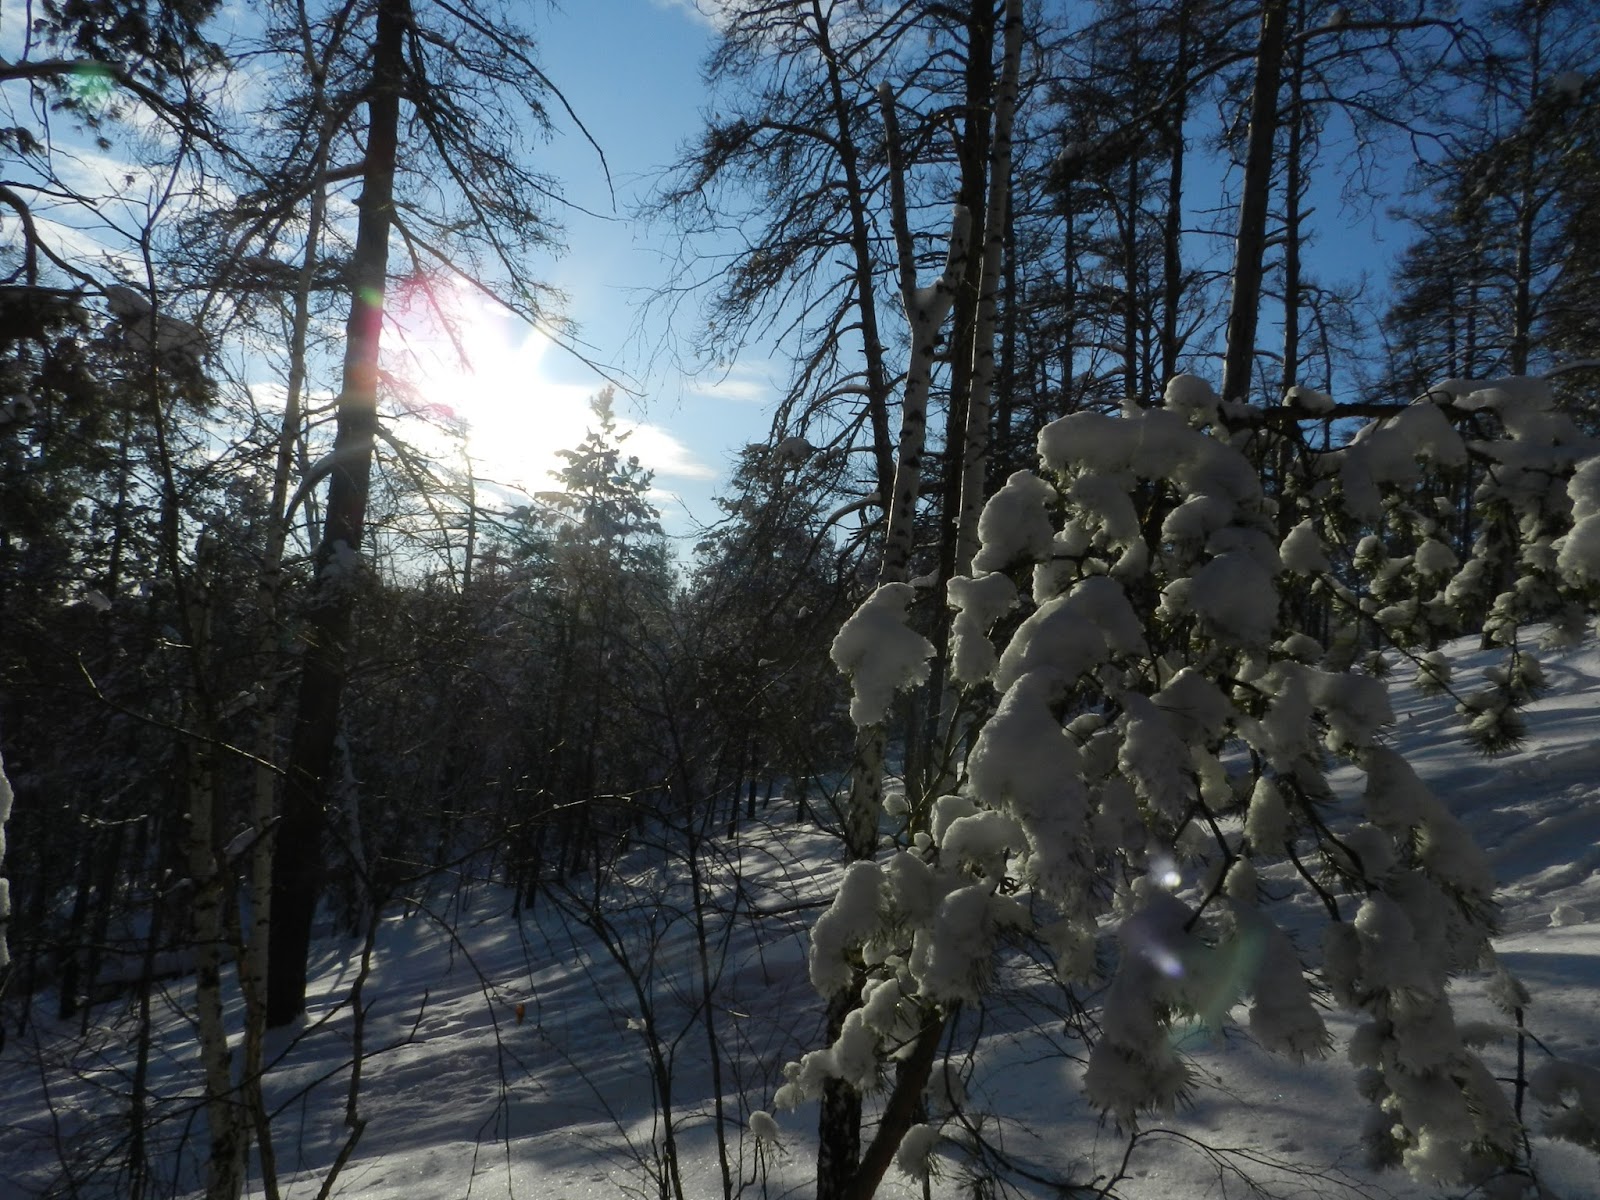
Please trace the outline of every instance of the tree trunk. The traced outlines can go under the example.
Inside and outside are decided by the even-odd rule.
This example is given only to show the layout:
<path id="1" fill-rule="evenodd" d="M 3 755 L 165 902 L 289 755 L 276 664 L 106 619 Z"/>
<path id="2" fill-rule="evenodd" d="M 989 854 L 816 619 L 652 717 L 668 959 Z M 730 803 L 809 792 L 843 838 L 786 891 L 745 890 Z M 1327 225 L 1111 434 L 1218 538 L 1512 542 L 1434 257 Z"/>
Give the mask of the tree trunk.
<path id="1" fill-rule="evenodd" d="M 890 149 L 893 220 L 898 251 L 901 292 L 911 336 L 910 356 L 902 401 L 901 430 L 882 561 L 878 583 L 902 582 L 907 578 L 914 543 L 915 511 L 920 494 L 926 437 L 927 405 L 940 330 L 954 305 L 967 252 L 971 224 L 969 211 L 959 206 L 954 212 L 947 261 L 940 278 L 927 288 L 917 286 L 915 254 L 908 223 L 902 164 L 898 152 L 898 129 L 892 93 L 886 88 L 879 89 Z"/>
<path id="2" fill-rule="evenodd" d="M 911 331 L 911 357 L 904 386 L 900 442 L 878 583 L 903 582 L 908 577 L 914 540 L 915 511 L 920 493 L 928 398 L 939 332 L 953 304 L 961 264 L 965 261 L 970 223 L 966 210 L 958 207 L 954 215 L 948 255 L 941 278 L 928 287 L 917 287 L 915 257 L 908 221 L 893 92 L 885 85 L 879 89 L 890 159 L 892 204 L 902 297 Z M 859 1154 L 860 1096 L 852 1087 L 836 1079 L 825 1085 L 819 1117 L 818 1200 L 839 1200 L 855 1171 Z M 843 832 L 847 859 L 857 861 L 870 857 L 875 851 L 886 749 L 886 728 L 883 722 L 858 730 Z M 830 1041 L 836 1038 L 844 1017 L 859 1002 L 859 988 L 851 988 L 830 1000 L 828 1026 Z"/>
<path id="3" fill-rule="evenodd" d="M 969 441 L 987 437 L 987 399 L 981 398 L 982 413 L 973 411 L 980 383 L 978 329 L 985 268 L 985 253 L 990 235 L 991 195 L 988 178 L 994 139 L 992 116 L 995 100 L 993 61 L 995 14 L 991 3 L 974 3 L 968 11 L 962 130 L 957 142 L 959 185 L 957 203 L 970 214 L 969 251 L 961 262 L 949 340 L 949 395 L 945 434 L 944 473 L 940 503 L 938 578 L 941 591 L 948 579 L 959 572 L 963 474 Z M 946 640 L 947 611 L 942 603 L 935 608 L 933 644 L 942 646 Z M 935 666 L 929 717 L 937 719 L 942 685 L 940 665 Z M 937 727 L 929 725 L 929 743 L 937 736 Z"/>
<path id="4" fill-rule="evenodd" d="M 1163 293 L 1161 339 L 1162 377 L 1159 383 L 1164 384 L 1176 374 L 1181 345 L 1179 319 L 1183 282 L 1182 231 L 1183 184 L 1186 147 L 1184 134 L 1188 97 L 1190 15 L 1187 0 L 1182 0 L 1177 11 L 1177 40 L 1173 72 L 1175 77 L 1169 134 L 1170 140 L 1166 207 L 1163 230 Z"/>
<path id="5" fill-rule="evenodd" d="M 221 979 L 225 933 L 226 883 L 217 852 L 215 824 L 217 795 L 211 745 L 194 738 L 187 747 L 186 806 L 188 817 L 188 869 L 192 887 L 190 910 L 195 960 L 195 1009 L 205 1087 L 205 1104 L 210 1146 L 207 1167 L 206 1200 L 237 1200 L 244 1188 L 246 1156 L 246 1110 L 235 1091 Z M 208 659 L 211 615 L 202 562 L 196 562 L 196 577 L 190 583 L 188 634 L 196 657 Z M 193 728 L 210 728 L 203 698 L 192 698 L 186 717 Z"/>
<path id="6" fill-rule="evenodd" d="M 1258 48 L 1235 254 L 1233 288 L 1227 329 L 1222 394 L 1227 400 L 1243 400 L 1249 397 L 1263 280 L 1268 211 L 1278 113 L 1277 100 L 1284 53 L 1288 0 L 1265 0 Z"/>
<path id="7" fill-rule="evenodd" d="M 947 1023 L 944 1013 L 928 1013 L 927 1023 L 907 1054 L 898 1064 L 895 1086 L 886 1103 L 876 1134 L 864 1154 L 856 1175 L 844 1196 L 844 1200 L 871 1200 L 892 1163 L 901 1141 L 915 1121 Z"/>
<path id="8" fill-rule="evenodd" d="M 384 307 L 406 28 L 410 25 L 410 0 L 380 0 L 377 10 L 367 152 L 354 255 L 347 342 L 323 535 L 315 559 L 315 574 L 304 630 L 305 646 L 282 810 L 272 864 L 272 917 L 268 955 L 267 1024 L 277 1028 L 303 1013 L 311 927 L 322 886 L 322 807 L 346 677 L 355 598 L 355 575 L 364 527 L 377 418 L 378 357 Z"/>
<path id="9" fill-rule="evenodd" d="M 852 103 L 846 98 L 838 57 L 829 40 L 829 19 L 816 0 L 813 9 L 818 47 L 826 67 L 831 108 L 837 140 L 837 148 L 849 212 L 851 264 L 859 312 L 866 386 L 866 398 L 878 492 L 886 512 L 894 475 L 894 463 L 888 412 L 890 387 L 876 307 L 874 233 L 868 216 L 858 154 L 851 128 Z"/>
<path id="10" fill-rule="evenodd" d="M 1304 161 L 1307 114 L 1303 101 L 1305 42 L 1297 39 L 1291 56 L 1288 111 L 1288 142 L 1285 163 L 1284 203 L 1283 322 L 1283 366 L 1280 397 L 1287 404 L 1289 390 L 1298 384 L 1301 349 L 1300 311 L 1302 298 L 1301 227 L 1303 216 L 1301 205 L 1308 179 Z M 1278 532 L 1280 539 L 1288 536 L 1295 513 L 1286 496 L 1295 453 L 1290 425 L 1276 436 L 1276 451 L 1273 472 L 1278 501 Z M 1305 25 L 1305 0 L 1297 0 L 1297 25 Z"/>
<path id="11" fill-rule="evenodd" d="M 0 981 L 4 981 L 10 965 L 10 958 L 7 931 L 11 916 L 9 886 L 0 887 Z M 9 818 L 13 802 L 13 791 L 5 772 L 3 758 L 0 758 L 0 868 L 4 868 L 5 850 L 5 826 Z M 0 1046 L 4 1041 L 4 1030 L 0 1027 Z M 0 881 L 5 877 L 0 874 Z"/>
<path id="12" fill-rule="evenodd" d="M 846 1196 L 858 1169 L 860 1158 L 861 1096 L 854 1086 L 841 1079 L 831 1078 L 825 1081 L 819 1108 L 818 1129 L 817 1200 L 839 1200 Z M 825 1035 L 830 1045 L 838 1039 L 846 1016 L 859 1004 L 860 979 L 856 979 L 852 985 L 829 998 Z"/>
<path id="13" fill-rule="evenodd" d="M 1023 29 L 1021 0 L 1007 0 L 1001 77 L 996 99 L 995 127 L 992 138 L 978 308 L 974 338 L 974 369 L 962 458 L 955 574 L 967 574 L 978 547 L 978 522 L 987 491 L 987 469 L 990 433 L 990 400 L 995 386 L 995 342 L 997 302 L 1008 222 L 1012 163 L 1012 130 L 1017 106 Z"/>
<path id="14" fill-rule="evenodd" d="M 1291 55 L 1288 108 L 1288 141 L 1285 161 L 1283 318 L 1284 322 L 1282 391 L 1286 393 L 1299 382 L 1301 291 L 1302 287 L 1301 242 L 1302 201 L 1307 183 L 1304 160 L 1307 113 L 1303 101 L 1304 41 L 1298 39 Z M 1297 0 L 1297 19 L 1303 26 L 1305 9 L 1304 0 Z"/>
<path id="15" fill-rule="evenodd" d="M 1143 182 L 1140 170 L 1140 148 L 1136 147 L 1129 154 L 1121 236 L 1125 285 L 1122 317 L 1123 323 L 1121 348 L 1125 398 L 1133 405 L 1149 398 L 1143 396 L 1139 368 L 1138 338 L 1140 325 L 1139 298 L 1141 284 L 1139 258 L 1139 220 L 1142 199 L 1141 190 Z"/>
<path id="16" fill-rule="evenodd" d="M 1533 255 L 1537 208 L 1535 152 L 1531 139 L 1524 139 L 1519 148 L 1517 199 L 1509 366 L 1511 375 L 1527 374 L 1532 343 L 1533 303 Z M 1532 7 L 1533 29 L 1529 39 L 1531 53 L 1527 71 L 1532 93 L 1524 100 L 1528 112 L 1538 103 L 1540 89 L 1545 85 L 1543 64 L 1544 6 L 1535 3 Z"/>

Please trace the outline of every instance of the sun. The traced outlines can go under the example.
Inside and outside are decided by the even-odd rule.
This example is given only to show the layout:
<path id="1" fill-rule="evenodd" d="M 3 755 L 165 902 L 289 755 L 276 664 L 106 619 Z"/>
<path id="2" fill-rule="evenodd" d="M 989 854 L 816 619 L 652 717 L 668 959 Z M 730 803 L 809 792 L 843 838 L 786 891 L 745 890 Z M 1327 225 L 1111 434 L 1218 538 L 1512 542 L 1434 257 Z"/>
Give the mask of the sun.
<path id="1" fill-rule="evenodd" d="M 467 461 L 475 479 L 516 492 L 529 493 L 552 488 L 551 472 L 562 464 L 557 452 L 579 445 L 593 419 L 588 403 L 600 386 L 559 380 L 551 360 L 560 350 L 548 336 L 516 319 L 487 298 L 456 287 L 430 290 L 419 298 L 415 288 L 402 291 L 395 315 L 402 357 L 403 407 L 412 414 L 407 434 L 437 456 L 447 452 Z"/>

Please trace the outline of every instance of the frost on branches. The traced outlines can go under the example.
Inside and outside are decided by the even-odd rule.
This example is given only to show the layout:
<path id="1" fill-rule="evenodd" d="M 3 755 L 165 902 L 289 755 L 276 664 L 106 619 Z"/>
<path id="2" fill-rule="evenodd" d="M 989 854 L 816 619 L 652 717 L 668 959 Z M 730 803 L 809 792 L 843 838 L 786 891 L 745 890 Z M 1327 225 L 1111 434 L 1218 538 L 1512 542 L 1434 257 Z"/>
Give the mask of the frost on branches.
<path id="1" fill-rule="evenodd" d="M 1040 471 L 1013 474 L 983 512 L 973 576 L 951 580 L 951 675 L 985 715 L 973 728 L 959 786 L 927 807 L 897 805 L 894 846 L 855 866 L 814 932 L 810 968 L 817 989 L 834 994 L 865 969 L 864 997 L 835 1042 L 788 1066 L 782 1106 L 816 1095 L 830 1076 L 871 1090 L 900 1046 L 955 1005 L 980 1004 L 1003 945 L 1044 945 L 1065 985 L 1108 981 L 1080 1085 L 1093 1103 L 1125 1125 L 1174 1106 L 1196 1085 L 1171 1036 L 1175 1022 L 1222 1026 L 1244 1004 L 1250 1033 L 1268 1050 L 1301 1061 L 1333 1049 L 1312 996 L 1316 987 L 1361 1019 L 1350 1047 L 1371 1112 L 1366 1137 L 1373 1156 L 1425 1179 L 1515 1190 L 1524 1142 L 1508 1096 L 1453 1018 L 1451 978 L 1492 964 L 1495 885 L 1485 856 L 1384 736 L 1392 716 L 1384 674 L 1393 656 L 1412 659 L 1423 687 L 1454 689 L 1436 642 L 1475 628 L 1506 657 L 1475 690 L 1454 692 L 1468 738 L 1489 753 L 1516 741 L 1519 709 L 1543 680 L 1518 631 L 1535 619 L 1574 639 L 1600 597 L 1600 459 L 1535 378 L 1446 384 L 1363 425 L 1337 447 L 1317 449 L 1301 429 L 1321 430 L 1329 398 L 1298 388 L 1275 410 L 1222 402 L 1202 379 L 1180 376 L 1157 407 L 1070 414 L 1039 433 Z M 893 692 L 922 680 L 931 648 L 904 624 L 909 588 L 881 587 L 841 631 L 833 656 L 854 682 L 856 722 L 880 721 Z M 1528 1083 L 1555 1134 L 1596 1146 L 1600 1095 L 1594 1070 L 1554 1062 Z M 915 1125 L 900 1153 L 902 1170 L 923 1176 L 939 1129 Z M 1295 902 L 1321 915 L 1320 941 L 1280 924 Z M 1347 763 L 1365 785 L 1336 795 L 1328 772 Z M 1003 645 L 990 632 L 1016 609 Z M 1438 498 L 1471 495 L 1470 511 Z M 1260 463 L 1278 474 L 1268 495 Z"/>

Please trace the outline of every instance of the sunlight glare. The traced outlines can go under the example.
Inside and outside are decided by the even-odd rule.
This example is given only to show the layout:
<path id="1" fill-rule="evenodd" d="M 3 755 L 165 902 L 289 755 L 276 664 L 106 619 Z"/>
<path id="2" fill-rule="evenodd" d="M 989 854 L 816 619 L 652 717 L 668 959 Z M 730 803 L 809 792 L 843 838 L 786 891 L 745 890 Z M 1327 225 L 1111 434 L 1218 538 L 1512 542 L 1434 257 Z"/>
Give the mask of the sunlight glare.
<path id="1" fill-rule="evenodd" d="M 455 327 L 453 340 L 424 301 L 412 301 L 400 315 L 409 362 L 406 372 L 416 389 L 411 411 L 462 430 L 475 477 L 527 493 L 552 488 L 551 473 L 562 464 L 557 452 L 578 445 L 594 421 L 588 402 L 601 386 L 553 380 L 547 358 L 555 346 L 547 335 L 530 329 L 483 298 L 457 291 L 445 298 Z M 438 445 L 428 447 L 443 458 L 446 438 L 435 434 Z M 407 436 L 422 440 L 414 427 Z"/>

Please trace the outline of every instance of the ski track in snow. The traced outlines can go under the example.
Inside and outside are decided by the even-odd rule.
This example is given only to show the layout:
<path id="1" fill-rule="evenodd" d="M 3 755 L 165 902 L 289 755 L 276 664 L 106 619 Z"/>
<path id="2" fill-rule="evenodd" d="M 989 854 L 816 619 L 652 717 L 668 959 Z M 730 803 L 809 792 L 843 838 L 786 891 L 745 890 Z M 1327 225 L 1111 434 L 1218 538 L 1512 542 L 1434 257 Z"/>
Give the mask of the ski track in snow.
<path id="1" fill-rule="evenodd" d="M 384 919 L 365 991 L 367 1052 L 360 1106 L 367 1127 L 334 1192 L 351 1200 L 451 1200 L 470 1195 L 558 1200 L 656 1194 L 653 1146 L 660 1142 L 642 1008 L 632 981 L 591 931 L 542 897 L 518 925 L 503 891 L 478 887 L 441 915 L 456 929 L 417 911 Z M 1529 1026 L 1554 1053 L 1600 1066 L 1600 648 L 1541 653 L 1551 688 L 1526 710 L 1528 738 L 1517 752 L 1486 761 L 1456 737 L 1451 698 L 1418 696 L 1404 667 L 1392 682 L 1397 718 L 1391 738 L 1489 854 L 1503 889 L 1499 959 L 1530 986 Z M 1366 1110 L 1341 1049 L 1303 1067 L 1263 1053 L 1233 1024 L 1223 1034 L 1191 1029 L 1180 1039 L 1198 1079 L 1192 1104 L 1147 1126 L 1120 1189 L 1135 1200 L 1242 1195 L 1241 1168 L 1288 1196 L 1435 1196 L 1398 1173 L 1366 1170 L 1357 1141 Z M 785 1062 L 820 1044 L 820 1005 L 807 981 L 805 929 L 840 878 L 830 841 L 800 826 L 775 824 L 744 838 L 742 894 L 715 868 L 710 927 L 730 1143 L 750 1179 L 756 1147 L 741 1131 L 751 1109 L 769 1107 Z M 1078 1080 L 1081 1046 L 1058 1037 L 1043 1006 L 1054 993 L 1037 978 L 1007 972 L 971 1057 L 970 1098 L 1007 1115 L 994 1132 L 1020 1164 L 1085 1180 L 1117 1171 L 1127 1143 L 1082 1102 Z M 48 1105 L 30 1039 L 12 1037 L 0 1062 L 0 1198 L 34 1196 L 63 1175 L 52 1144 L 115 1152 L 119 1117 L 101 1087 L 126 1087 L 131 1016 L 125 1005 L 103 1005 L 88 1040 L 52 1020 L 45 996 L 34 1023 L 53 1070 Z M 615 933 L 654 1009 L 657 1040 L 671 1060 L 674 1114 L 686 1196 L 721 1195 L 702 1011 L 695 1005 L 700 958 L 685 904 L 639 854 Z M 328 937 L 320 943 L 306 1023 L 269 1039 L 278 1172 L 287 1197 L 313 1196 L 342 1142 L 352 1023 L 346 997 L 359 966 L 360 941 Z M 159 1007 L 162 1036 L 150 1079 L 167 1115 L 154 1148 L 183 1164 L 183 1187 L 202 1188 L 201 1135 L 176 1115 L 193 1102 L 196 1055 L 179 980 Z M 777 1115 L 784 1144 L 762 1150 L 769 1196 L 809 1194 L 816 1105 Z M 1592 1156 L 1536 1137 L 1537 1163 L 1557 1195 L 1600 1197 Z M 1458 989 L 1459 1018 L 1503 1021 L 1482 998 L 1483 978 L 1469 976 Z M 1458 691 L 1472 690 L 1479 672 L 1501 656 L 1453 646 Z M 1484 1052 L 1497 1075 L 1514 1072 L 1514 1039 L 1507 1036 Z M 922 1191 L 892 1170 L 880 1195 L 913 1197 Z M 936 1196 L 964 1195 L 954 1169 L 933 1185 Z M 1348 1016 L 1326 1013 L 1338 1042 L 1351 1031 Z M 1334 782 L 1359 787 L 1353 771 Z"/>

